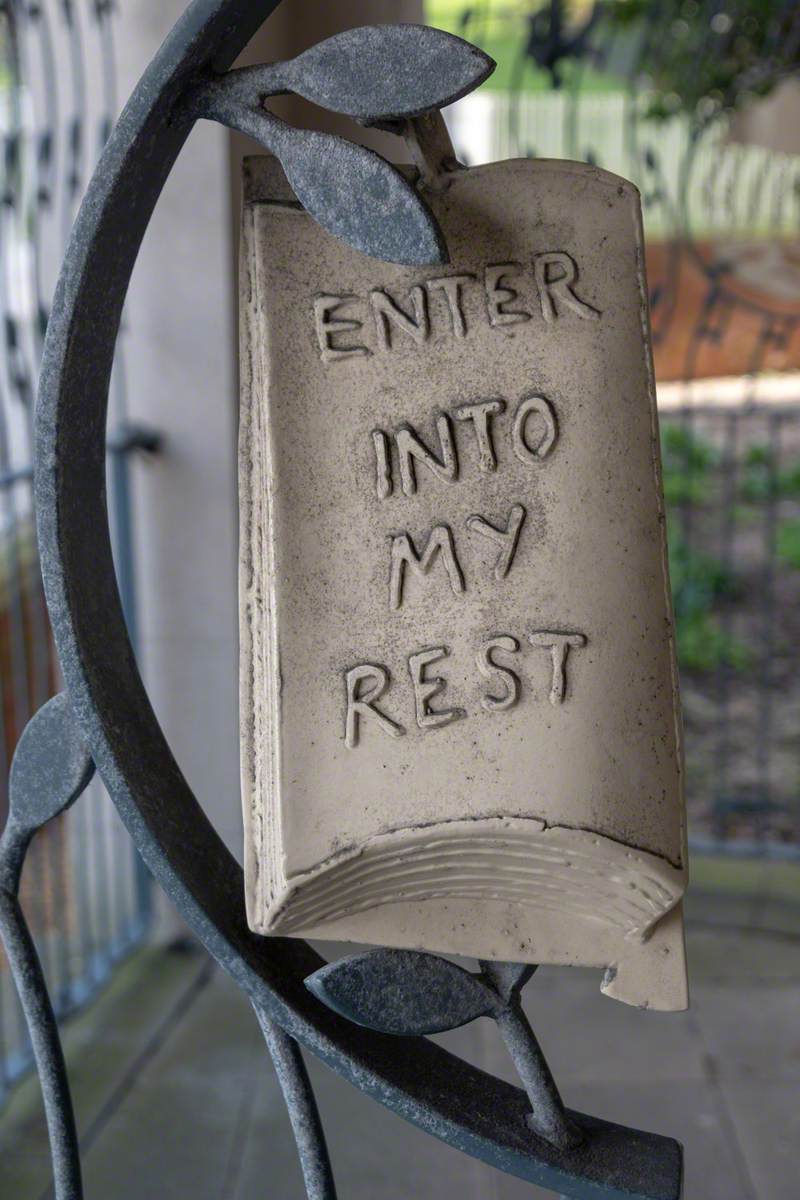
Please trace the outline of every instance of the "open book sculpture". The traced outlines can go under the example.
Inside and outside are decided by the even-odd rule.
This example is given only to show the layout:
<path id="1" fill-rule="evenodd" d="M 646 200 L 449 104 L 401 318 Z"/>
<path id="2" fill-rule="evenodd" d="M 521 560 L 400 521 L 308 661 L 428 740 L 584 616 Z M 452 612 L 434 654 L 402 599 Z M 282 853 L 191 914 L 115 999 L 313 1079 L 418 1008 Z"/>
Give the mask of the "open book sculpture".
<path id="1" fill-rule="evenodd" d="M 348 30 L 288 61 L 228 70 L 277 0 L 193 0 L 138 85 L 107 144 L 77 219 L 49 319 L 36 414 L 36 511 L 43 579 L 66 691 L 34 715 L 18 744 L 9 784 L 10 814 L 0 840 L 0 933 L 26 1016 L 45 1100 L 57 1200 L 81 1200 L 80 1147 L 57 1025 L 18 893 L 25 854 L 41 827 L 78 799 L 96 766 L 146 863 L 204 944 L 249 996 L 287 1099 L 309 1198 L 336 1200 L 333 1174 L 300 1045 L 421 1129 L 492 1165 L 573 1200 L 680 1200 L 683 1152 L 676 1141 L 566 1109 L 522 1006 L 521 993 L 539 961 L 601 966 L 607 993 L 637 1004 L 676 1009 L 686 1001 L 680 903 L 685 881 L 680 752 L 638 201 L 631 185 L 584 165 L 530 162 L 460 170 L 436 112 L 481 83 L 493 66 L 482 52 L 443 32 L 409 24 Z M 104 483 L 108 389 L 123 302 L 139 244 L 175 158 L 197 118 L 216 120 L 254 136 L 277 158 L 249 164 L 243 244 L 242 569 L 242 712 L 247 908 L 243 872 L 207 820 L 171 753 L 136 669 L 114 575 Z M 264 104 L 285 91 L 406 135 L 418 168 L 402 172 L 353 142 L 284 125 Z M 484 1073 L 425 1036 L 486 1015 L 496 1022 L 524 1088 Z M 299 934 L 371 941 L 379 948 L 328 963 Z M 436 952 L 480 957 L 475 972 Z"/>
<path id="2" fill-rule="evenodd" d="M 376 261 L 334 239 L 302 210 L 275 158 L 248 163 L 242 244 L 241 607 L 241 701 L 248 916 L 253 930 L 465 954 L 493 960 L 582 964 L 605 968 L 604 991 L 630 1003 L 671 1010 L 687 1004 L 681 902 L 686 882 L 680 734 L 638 192 L 627 182 L 583 163 L 518 161 L 444 172 L 424 193 L 447 242 L 447 267 L 404 267 Z"/>

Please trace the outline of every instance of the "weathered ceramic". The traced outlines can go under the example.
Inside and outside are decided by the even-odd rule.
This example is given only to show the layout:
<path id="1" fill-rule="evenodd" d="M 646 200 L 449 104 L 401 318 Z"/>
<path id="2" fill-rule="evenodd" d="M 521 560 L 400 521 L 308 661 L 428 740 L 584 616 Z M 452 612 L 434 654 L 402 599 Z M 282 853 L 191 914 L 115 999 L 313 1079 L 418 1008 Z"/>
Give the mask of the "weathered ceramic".
<path id="1" fill-rule="evenodd" d="M 426 196 L 445 234 L 451 258 L 448 268 L 402 268 L 372 260 L 334 240 L 301 210 L 273 159 L 248 161 L 242 249 L 241 611 L 242 766 L 249 921 L 257 932 L 351 940 L 516 961 L 586 964 L 606 968 L 603 989 L 626 1002 L 668 1009 L 687 1003 L 681 910 L 686 868 L 680 729 L 643 265 L 639 197 L 631 184 L 585 164 L 521 160 L 451 173 Z"/>

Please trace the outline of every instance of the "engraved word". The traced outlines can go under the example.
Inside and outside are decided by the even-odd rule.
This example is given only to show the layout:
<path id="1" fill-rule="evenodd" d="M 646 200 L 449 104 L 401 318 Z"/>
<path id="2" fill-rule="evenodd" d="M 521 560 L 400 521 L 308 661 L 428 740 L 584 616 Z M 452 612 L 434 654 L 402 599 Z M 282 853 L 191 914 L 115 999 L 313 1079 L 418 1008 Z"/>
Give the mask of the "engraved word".
<path id="1" fill-rule="evenodd" d="M 497 329 L 529 321 L 537 309 L 545 323 L 552 326 L 567 311 L 582 320 L 598 320 L 600 312 L 577 295 L 578 267 L 572 256 L 562 251 L 549 251 L 533 255 L 530 270 L 517 261 L 486 265 L 481 278 L 468 272 L 430 278 L 409 288 L 404 297 L 393 296 L 387 289 L 372 289 L 367 297 L 334 293 L 317 295 L 313 301 L 314 326 L 321 359 L 325 364 L 394 350 L 399 344 L 422 347 L 438 329 L 457 339 L 464 339 L 478 322 Z"/>
<path id="2" fill-rule="evenodd" d="M 466 592 L 464 576 L 457 553 L 455 539 L 449 526 L 440 523 L 430 531 L 424 549 L 419 553 L 408 532 L 391 535 L 389 590 L 389 606 L 392 611 L 398 611 L 403 605 L 406 568 L 410 568 L 419 577 L 427 576 L 436 563 L 441 563 L 449 581 L 452 592 L 457 595 Z M 510 509 L 505 528 L 496 526 L 479 515 L 468 516 L 465 523 L 467 530 L 490 540 L 500 547 L 493 571 L 495 580 L 501 581 L 507 576 L 515 556 L 526 511 L 523 505 L 516 503 Z"/>
<path id="3" fill-rule="evenodd" d="M 459 455 L 454 433 L 453 419 L 462 425 L 471 424 L 479 469 L 485 473 L 498 469 L 493 436 L 493 418 L 505 412 L 507 403 L 500 398 L 457 406 L 451 413 L 440 412 L 434 421 L 439 446 L 432 450 L 413 427 L 406 422 L 391 433 L 378 429 L 372 431 L 375 466 L 375 487 L 378 498 L 383 501 L 393 494 L 394 478 L 391 451 L 393 441 L 399 469 L 400 484 L 404 495 L 413 496 L 418 491 L 417 463 L 441 482 L 451 484 L 459 481 Z M 536 465 L 552 452 L 558 437 L 557 419 L 551 403 L 542 395 L 532 394 L 521 399 L 514 412 L 510 433 L 511 444 L 516 458 L 526 465 Z"/>
<path id="4" fill-rule="evenodd" d="M 361 722 L 372 721 L 376 728 L 394 739 L 406 733 L 406 729 L 378 705 L 391 689 L 389 669 L 381 664 L 363 663 L 344 671 L 346 702 L 343 740 L 349 749 L 359 745 Z M 447 680 L 440 674 L 428 674 L 430 668 L 451 656 L 446 645 L 425 648 L 409 655 L 407 661 L 413 696 L 414 716 L 417 726 L 423 731 L 442 728 L 469 715 L 464 708 L 455 706 L 433 706 L 432 702 L 447 689 Z M 516 655 L 520 650 L 520 640 L 509 634 L 498 634 L 485 639 L 475 656 L 479 673 L 493 688 L 481 697 L 481 708 L 488 713 L 506 712 L 518 704 L 522 686 L 519 674 L 496 660 L 495 654 Z M 554 706 L 562 706 L 568 693 L 567 662 L 570 650 L 584 647 L 588 641 L 584 634 L 537 630 L 527 633 L 527 641 L 533 646 L 549 649 L 551 656 L 549 701 Z"/>

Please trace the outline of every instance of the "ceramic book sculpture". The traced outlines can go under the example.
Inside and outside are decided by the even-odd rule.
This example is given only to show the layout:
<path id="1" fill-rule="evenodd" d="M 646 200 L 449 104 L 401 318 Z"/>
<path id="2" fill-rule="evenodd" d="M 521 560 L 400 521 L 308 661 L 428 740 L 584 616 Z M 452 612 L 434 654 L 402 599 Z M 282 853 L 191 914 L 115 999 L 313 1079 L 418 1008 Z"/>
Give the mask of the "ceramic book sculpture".
<path id="1" fill-rule="evenodd" d="M 247 165 L 242 249 L 241 578 L 241 703 L 248 915 L 259 933 L 347 940 L 512 961 L 584 964 L 604 968 L 604 991 L 630 1003 L 671 1010 L 687 1003 L 681 903 L 687 879 L 680 732 L 638 195 L 629 183 L 586 164 L 523 160 L 453 172 L 425 196 L 448 243 L 448 267 L 409 268 L 377 261 L 337 241 L 302 210 L 274 159 Z"/>

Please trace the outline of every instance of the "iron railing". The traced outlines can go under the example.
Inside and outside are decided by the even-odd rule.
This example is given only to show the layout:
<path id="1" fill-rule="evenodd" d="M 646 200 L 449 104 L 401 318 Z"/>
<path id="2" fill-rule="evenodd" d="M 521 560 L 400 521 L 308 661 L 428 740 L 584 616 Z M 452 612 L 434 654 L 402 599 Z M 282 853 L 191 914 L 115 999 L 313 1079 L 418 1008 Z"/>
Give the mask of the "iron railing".
<path id="1" fill-rule="evenodd" d="M 33 405 L 51 294 L 76 209 L 116 112 L 111 5 L 105 0 L 75 6 L 70 0 L 21 0 L 0 4 L 0 141 L 2 145 L 2 187 L 0 191 L 0 428 L 0 827 L 8 809 L 8 768 L 17 739 L 30 718 L 60 685 L 41 583 L 33 520 Z M 113 965 L 145 935 L 151 911 L 149 878 L 100 782 L 94 781 L 83 804 L 52 823 L 34 847 L 23 880 L 22 900 L 45 967 L 56 1014 L 61 1017 L 86 1001 L 106 979 Z M 127 425 L 124 380 L 118 358 L 111 399 L 113 437 L 109 441 L 109 502 L 118 572 L 131 633 L 135 636 L 135 599 L 129 504 L 130 452 L 153 441 Z M 0 1100 L 32 1062 L 31 1043 L 7 966 L 0 949 Z"/>
<path id="2" fill-rule="evenodd" d="M 785 857 L 800 857 L 800 643 L 797 626 L 800 609 L 800 399 L 773 401 L 722 399 L 713 395 L 707 398 L 668 397 L 661 405 L 662 445 L 667 503 L 671 577 L 676 616 L 685 734 L 690 837 L 696 849 Z"/>
<path id="3" fill-rule="evenodd" d="M 682 382 L 659 390 L 685 727 L 690 840 L 697 849 L 748 855 L 800 857 L 800 660 L 795 620 L 800 594 L 800 275 L 796 251 L 800 214 L 800 156 L 741 142 L 732 109 L 709 118 L 703 103 L 654 116 L 652 88 L 660 53 L 653 42 L 660 6 L 649 5 L 636 33 L 607 21 L 602 3 L 573 11 L 563 4 L 463 4 L 431 0 L 428 16 L 454 20 L 486 50 L 502 44 L 515 62 L 500 88 L 480 90 L 453 108 L 449 121 L 460 156 L 470 164 L 521 156 L 586 160 L 634 180 L 642 194 L 656 367 L 662 378 Z M 717 51 L 713 6 L 700 0 L 695 21 L 712 32 L 700 48 L 707 59 Z M 800 37 L 800 16 L 777 4 L 774 12 Z M 780 62 L 767 56 L 764 63 L 779 72 Z"/>

